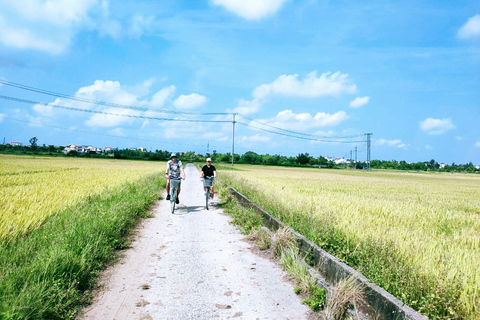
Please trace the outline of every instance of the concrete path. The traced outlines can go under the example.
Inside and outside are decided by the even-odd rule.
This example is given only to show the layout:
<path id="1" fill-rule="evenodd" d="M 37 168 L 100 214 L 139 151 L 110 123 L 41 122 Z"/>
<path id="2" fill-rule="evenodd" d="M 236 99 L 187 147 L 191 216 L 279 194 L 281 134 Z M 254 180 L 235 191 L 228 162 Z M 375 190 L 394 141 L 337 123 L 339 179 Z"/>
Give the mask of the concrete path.
<path id="1" fill-rule="evenodd" d="M 182 182 L 179 207 L 175 214 L 171 215 L 169 201 L 160 201 L 154 208 L 154 218 L 146 219 L 139 228 L 132 245 L 120 262 L 105 272 L 101 282 L 102 290 L 95 298 L 94 304 L 85 309 L 81 319 L 117 319 L 240 319 L 307 319 L 308 308 L 301 304 L 300 298 L 294 294 L 293 286 L 284 280 L 285 273 L 271 261 L 252 253 L 247 242 L 243 241 L 244 236 L 233 226 L 227 222 L 231 219 L 223 214 L 221 210 L 214 207 L 208 211 L 203 208 L 204 200 L 203 189 L 199 171 L 190 163 L 186 168 L 186 180 Z"/>

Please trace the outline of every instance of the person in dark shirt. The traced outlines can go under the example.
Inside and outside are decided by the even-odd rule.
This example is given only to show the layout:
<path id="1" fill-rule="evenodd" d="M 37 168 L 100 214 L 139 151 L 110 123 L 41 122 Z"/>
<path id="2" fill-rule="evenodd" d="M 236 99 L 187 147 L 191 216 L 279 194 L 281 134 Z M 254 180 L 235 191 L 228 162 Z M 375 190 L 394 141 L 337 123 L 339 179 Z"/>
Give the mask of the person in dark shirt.
<path id="1" fill-rule="evenodd" d="M 206 188 L 210 187 L 210 198 L 213 199 L 214 195 L 214 180 L 216 177 L 216 168 L 211 163 L 211 158 L 207 158 L 205 163 L 207 164 L 202 167 L 202 176 L 204 183 L 204 188 L 206 192 Z"/>

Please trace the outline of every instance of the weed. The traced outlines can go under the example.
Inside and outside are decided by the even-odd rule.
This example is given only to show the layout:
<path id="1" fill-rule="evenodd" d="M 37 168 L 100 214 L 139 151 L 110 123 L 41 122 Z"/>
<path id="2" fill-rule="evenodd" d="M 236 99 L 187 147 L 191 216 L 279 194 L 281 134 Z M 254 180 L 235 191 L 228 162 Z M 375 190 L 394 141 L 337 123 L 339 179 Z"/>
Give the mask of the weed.
<path id="1" fill-rule="evenodd" d="M 326 299 L 326 293 L 324 288 L 322 288 L 316 287 L 310 297 L 304 300 L 301 302 L 309 306 L 312 310 L 317 311 L 322 310 L 324 307 Z"/>

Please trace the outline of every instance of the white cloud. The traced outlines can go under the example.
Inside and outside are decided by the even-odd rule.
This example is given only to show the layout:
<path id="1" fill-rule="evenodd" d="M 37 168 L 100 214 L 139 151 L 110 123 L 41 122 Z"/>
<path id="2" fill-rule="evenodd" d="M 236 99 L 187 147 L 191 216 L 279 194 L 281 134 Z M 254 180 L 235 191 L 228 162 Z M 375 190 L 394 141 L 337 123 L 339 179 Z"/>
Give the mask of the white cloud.
<path id="1" fill-rule="evenodd" d="M 206 103 L 207 99 L 206 97 L 195 93 L 193 93 L 189 95 L 180 95 L 173 103 L 176 108 L 183 109 L 190 109 L 198 107 Z"/>
<path id="2" fill-rule="evenodd" d="M 358 97 L 354 99 L 354 100 L 350 102 L 349 106 L 353 108 L 358 108 L 362 106 L 367 104 L 369 102 L 370 98 L 371 97 L 366 96 L 364 97 Z"/>
<path id="3" fill-rule="evenodd" d="M 448 118 L 442 119 L 438 119 L 428 118 L 423 121 L 420 122 L 420 128 L 428 134 L 431 135 L 439 135 L 456 128 L 456 126 L 450 121 L 452 120 Z"/>
<path id="4" fill-rule="evenodd" d="M 289 110 L 285 110 L 278 113 L 276 117 L 259 121 L 267 124 L 285 129 L 289 129 L 299 131 L 304 131 L 312 128 L 332 126 L 335 126 L 348 119 L 348 115 L 344 111 L 340 111 L 336 113 L 331 114 L 320 112 L 313 116 L 309 113 L 301 113 L 297 114 Z M 258 127 L 258 124 L 254 124 L 254 126 Z"/>
<path id="5" fill-rule="evenodd" d="M 251 20 L 257 20 L 277 12 L 280 8 L 287 0 L 211 0 L 211 3 L 218 6 L 222 6 L 229 11 L 234 13 L 246 19 Z"/>
<path id="6" fill-rule="evenodd" d="M 51 0 L 47 1 L 41 0 L 16 0 L 7 2 L 12 7 L 25 19 L 42 21 L 62 26 L 67 26 L 75 22 L 81 21 L 86 18 L 87 13 L 93 6 L 97 4 L 98 0 Z"/>
<path id="7" fill-rule="evenodd" d="M 122 19 L 111 15 L 108 0 L 17 0 L 13 1 L 0 1 L 0 41 L 7 46 L 20 49 L 29 49 L 41 51 L 53 54 L 59 54 L 65 51 L 70 45 L 77 33 L 84 31 L 96 31 L 101 36 L 106 36 L 118 39 L 127 36 L 138 38 L 151 32 L 154 26 L 155 16 L 137 14 L 128 16 L 120 15 Z"/>
<path id="8" fill-rule="evenodd" d="M 4 121 L 4 117 L 7 115 L 3 113 L 0 113 L 0 122 L 3 122 Z"/>
<path id="9" fill-rule="evenodd" d="M 428 150 L 433 150 L 433 147 L 429 145 L 425 145 L 425 149 Z"/>
<path id="10" fill-rule="evenodd" d="M 342 93 L 355 93 L 357 89 L 356 85 L 352 83 L 348 77 L 348 74 L 343 74 L 339 72 L 331 73 L 330 72 L 324 73 L 319 77 L 317 77 L 317 72 L 313 71 L 300 80 L 298 74 L 290 75 L 281 75 L 271 83 L 267 84 L 262 84 L 254 89 L 253 96 L 256 99 L 263 99 L 272 94 L 294 97 L 308 97 L 331 96 L 336 96 Z"/>
<path id="11" fill-rule="evenodd" d="M 455 138 L 457 141 L 461 141 L 464 139 L 460 136 L 456 136 Z"/>
<path id="12" fill-rule="evenodd" d="M 61 53 L 64 49 L 66 45 L 70 44 L 70 39 L 67 37 L 62 37 L 62 42 L 58 39 L 51 41 L 43 39 L 33 34 L 29 29 L 23 28 L 17 28 L 8 26 L 0 15 L 0 42 L 2 42 L 6 45 L 12 47 L 22 49 L 34 49 L 48 52 L 53 54 L 57 54 Z"/>
<path id="13" fill-rule="evenodd" d="M 457 36 L 461 39 L 470 39 L 479 38 L 480 36 L 480 14 L 478 14 L 474 16 L 468 19 L 468 20 L 459 30 L 457 34 Z"/>
<path id="14" fill-rule="evenodd" d="M 477 141 L 474 146 L 480 148 L 480 141 Z"/>
<path id="15" fill-rule="evenodd" d="M 261 102 L 259 100 L 255 99 L 251 101 L 246 100 L 241 98 L 236 108 L 232 111 L 228 110 L 228 112 L 239 113 L 245 115 L 253 114 L 258 112 L 259 111 L 261 106 Z"/>
<path id="16" fill-rule="evenodd" d="M 155 107 L 162 107 L 165 103 L 167 99 L 173 96 L 176 89 L 177 88 L 173 85 L 170 86 L 162 89 L 157 92 L 152 98 L 150 104 Z"/>
<path id="17" fill-rule="evenodd" d="M 266 142 L 270 141 L 270 137 L 268 137 L 262 134 L 255 134 L 257 135 L 249 136 L 243 136 L 239 137 L 239 142 Z"/>
<path id="18" fill-rule="evenodd" d="M 406 149 L 411 145 L 402 142 L 402 140 L 398 139 L 391 140 L 385 139 L 382 138 L 375 141 L 374 144 L 378 146 L 384 146 L 396 147 L 402 149 Z"/>
<path id="19" fill-rule="evenodd" d="M 104 112 L 117 114 L 119 115 L 107 114 L 94 114 L 84 123 L 88 126 L 93 127 L 114 127 L 127 124 L 131 124 L 134 120 L 134 118 L 126 117 L 121 115 L 139 115 L 138 111 L 122 109 L 111 108 L 106 110 Z"/>

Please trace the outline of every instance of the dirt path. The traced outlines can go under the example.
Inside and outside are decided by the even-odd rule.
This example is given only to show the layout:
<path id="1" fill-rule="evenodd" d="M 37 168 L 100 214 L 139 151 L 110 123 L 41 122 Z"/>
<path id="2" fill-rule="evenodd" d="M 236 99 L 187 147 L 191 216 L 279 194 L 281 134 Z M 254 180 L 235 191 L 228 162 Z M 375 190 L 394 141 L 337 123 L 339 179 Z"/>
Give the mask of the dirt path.
<path id="1" fill-rule="evenodd" d="M 199 171 L 190 163 L 186 169 L 187 179 L 182 182 L 181 202 L 178 210 L 173 216 L 169 211 L 169 201 L 160 201 L 154 208 L 154 218 L 146 219 L 140 227 L 130 249 L 126 251 L 124 258 L 102 276 L 102 291 L 95 298 L 93 305 L 85 309 L 82 319 L 213 319 L 306 319 L 308 310 L 294 293 L 293 286 L 284 280 L 285 273 L 272 262 L 252 253 L 247 242 L 242 241 L 243 235 L 234 227 L 228 223 L 229 219 L 220 209 L 212 208 L 207 212 L 203 207 L 204 198 Z"/>

